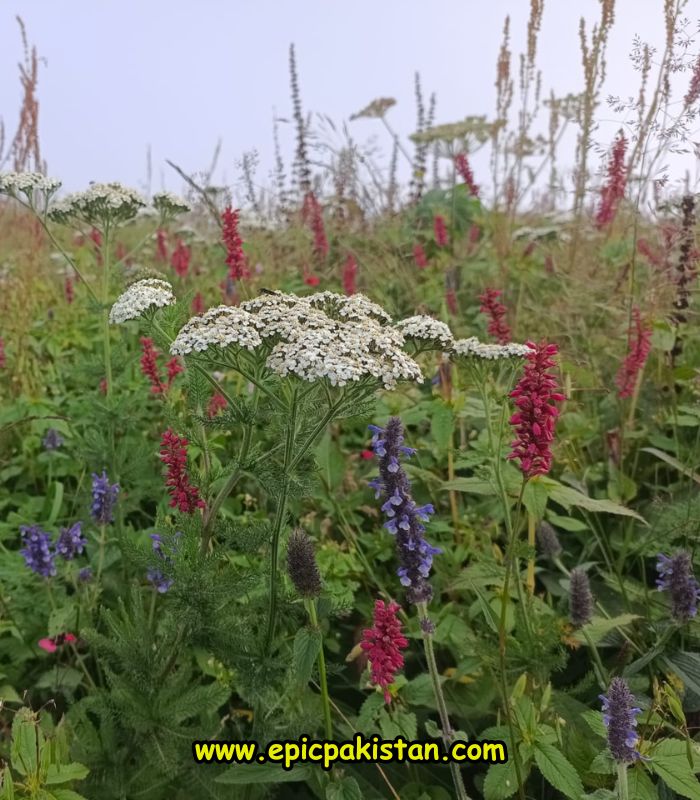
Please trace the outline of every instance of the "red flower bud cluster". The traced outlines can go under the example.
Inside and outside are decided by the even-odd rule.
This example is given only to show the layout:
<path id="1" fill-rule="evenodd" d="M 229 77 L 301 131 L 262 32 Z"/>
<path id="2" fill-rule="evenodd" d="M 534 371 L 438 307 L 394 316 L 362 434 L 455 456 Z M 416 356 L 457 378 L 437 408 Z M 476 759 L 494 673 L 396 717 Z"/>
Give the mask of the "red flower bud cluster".
<path id="1" fill-rule="evenodd" d="M 197 487 L 190 483 L 187 471 L 187 438 L 179 436 L 170 428 L 162 434 L 160 455 L 161 459 L 168 469 L 165 482 L 171 496 L 170 507 L 176 508 L 183 513 L 191 514 L 198 508 L 202 508 L 206 505 L 200 497 Z"/>
<path id="2" fill-rule="evenodd" d="M 635 307 L 632 312 L 632 318 L 628 333 L 628 354 L 620 367 L 615 380 L 619 398 L 625 398 L 633 395 L 639 375 L 643 370 L 651 348 L 652 329 L 650 325 L 643 324 L 639 308 Z"/>
<path id="3" fill-rule="evenodd" d="M 595 220 L 596 227 L 601 230 L 611 224 L 615 217 L 620 202 L 624 196 L 627 180 L 627 168 L 625 162 L 625 157 L 627 145 L 627 140 L 621 130 L 613 145 L 607 172 L 607 180 L 601 190 L 600 205 Z"/>
<path id="4" fill-rule="evenodd" d="M 172 253 L 171 258 L 171 266 L 177 275 L 182 278 L 188 275 L 191 257 L 191 249 L 178 237 L 175 248 Z"/>
<path id="5" fill-rule="evenodd" d="M 404 660 L 401 650 L 406 649 L 409 641 L 402 635 L 401 625 L 397 617 L 400 606 L 396 603 L 392 602 L 387 605 L 381 600 L 375 602 L 373 626 L 363 631 L 363 638 L 360 646 L 367 654 L 370 665 L 370 675 L 372 684 L 383 688 L 385 703 L 390 704 L 391 695 L 387 687 L 394 682 L 396 674 L 403 666 Z"/>
<path id="6" fill-rule="evenodd" d="M 444 217 L 441 215 L 434 215 L 434 238 L 438 247 L 447 247 L 449 240 L 446 223 Z"/>
<path id="7" fill-rule="evenodd" d="M 238 229 L 240 212 L 229 207 L 224 210 L 222 217 L 222 238 L 227 253 L 225 261 L 229 269 L 229 277 L 233 280 L 238 280 L 250 277 L 246 258 L 242 247 L 243 243 Z"/>
<path id="8" fill-rule="evenodd" d="M 166 241 L 166 232 L 162 229 L 158 229 L 156 233 L 156 261 L 163 263 L 168 262 L 168 253 Z"/>
<path id="9" fill-rule="evenodd" d="M 477 197 L 479 194 L 479 187 L 476 185 L 471 167 L 469 163 L 467 155 L 464 153 L 460 153 L 455 158 L 455 166 L 457 171 L 467 187 L 471 196 Z"/>
<path id="10" fill-rule="evenodd" d="M 520 469 L 527 478 L 549 472 L 552 462 L 551 445 L 554 439 L 555 424 L 560 412 L 556 404 L 564 401 L 565 397 L 559 390 L 557 379 L 549 370 L 557 365 L 552 357 L 557 354 L 558 348 L 556 344 L 526 342 L 532 351 L 527 357 L 522 377 L 510 395 L 514 400 L 517 411 L 510 419 L 510 423 L 515 429 L 516 437 L 512 444 L 508 459 L 519 459 Z"/>
<path id="11" fill-rule="evenodd" d="M 422 246 L 418 243 L 413 246 L 413 254 L 416 265 L 421 269 L 428 268 L 428 260 L 425 252 Z"/>
<path id="12" fill-rule="evenodd" d="M 358 269 L 357 262 L 352 254 L 348 254 L 343 269 L 342 277 L 345 294 L 349 296 L 355 294 L 356 290 L 356 280 Z"/>
<path id="13" fill-rule="evenodd" d="M 497 299 L 502 295 L 502 292 L 493 288 L 486 288 L 484 292 L 477 298 L 480 300 L 480 312 L 488 316 L 489 320 L 487 332 L 496 339 L 499 344 L 506 344 L 511 341 L 512 337 L 510 328 L 506 321 L 507 307 Z"/>
<path id="14" fill-rule="evenodd" d="M 314 253 L 319 259 L 323 259 L 328 255 L 329 249 L 328 241 L 326 236 L 321 205 L 320 205 L 313 192 L 308 192 L 304 198 L 302 213 L 303 220 L 309 224 L 314 237 Z"/>

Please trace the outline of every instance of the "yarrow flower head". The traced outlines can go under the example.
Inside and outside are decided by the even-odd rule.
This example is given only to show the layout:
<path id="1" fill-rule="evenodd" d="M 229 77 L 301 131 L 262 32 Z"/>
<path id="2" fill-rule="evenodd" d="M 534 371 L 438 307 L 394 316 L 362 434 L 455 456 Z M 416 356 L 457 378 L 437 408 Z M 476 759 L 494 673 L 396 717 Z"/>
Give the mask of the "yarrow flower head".
<path id="1" fill-rule="evenodd" d="M 488 316 L 489 320 L 487 332 L 497 340 L 499 344 L 503 345 L 508 343 L 511 338 L 511 331 L 509 326 L 506 321 L 507 307 L 498 300 L 502 292 L 493 288 L 486 288 L 484 292 L 479 296 L 480 304 L 480 312 Z"/>
<path id="2" fill-rule="evenodd" d="M 38 172 L 10 172 L 8 173 L 0 173 L 0 194 L 4 194 L 14 198 L 27 201 L 31 206 L 44 210 L 49 199 L 61 186 L 61 180 L 50 178 Z"/>
<path id="3" fill-rule="evenodd" d="M 400 566 L 397 573 L 411 603 L 426 603 L 432 598 L 432 588 L 428 581 L 434 555 L 442 551 L 429 544 L 424 535 L 425 523 L 434 512 L 432 504 L 417 506 L 410 493 L 410 481 L 400 462 L 401 458 L 411 456 L 417 451 L 403 445 L 404 437 L 403 426 L 399 418 L 392 417 L 384 428 L 372 425 L 372 447 L 379 461 L 379 477 L 369 484 L 376 490 L 376 496 L 384 501 L 381 507 L 387 520 L 384 527 L 395 537 Z"/>
<path id="4" fill-rule="evenodd" d="M 87 542 L 86 538 L 82 535 L 82 522 L 78 521 L 68 528 L 62 528 L 56 544 L 56 554 L 67 560 L 71 560 L 83 552 Z"/>
<path id="5" fill-rule="evenodd" d="M 528 478 L 549 472 L 553 458 L 551 450 L 556 422 L 559 412 L 557 404 L 563 402 L 565 397 L 558 389 L 557 379 L 549 370 L 556 365 L 553 358 L 558 352 L 557 344 L 537 344 L 526 342 L 532 352 L 528 354 L 522 377 L 510 395 L 513 399 L 518 410 L 510 419 L 510 424 L 515 428 L 516 437 L 512 444 L 512 451 L 507 458 L 519 460 L 521 472 Z"/>
<path id="6" fill-rule="evenodd" d="M 191 210 L 189 205 L 181 198 L 170 192 L 162 191 L 154 194 L 152 200 L 152 205 L 163 217 L 170 218 L 182 213 L 185 213 Z"/>
<path id="7" fill-rule="evenodd" d="M 56 569 L 54 555 L 51 550 L 51 536 L 48 532 L 44 531 L 37 525 L 19 526 L 24 546 L 19 553 L 24 557 L 26 566 L 35 573 L 45 578 L 56 576 Z"/>
<path id="8" fill-rule="evenodd" d="M 49 208 L 48 216 L 56 222 L 63 223 L 76 217 L 92 225 L 103 227 L 111 222 L 122 223 L 133 219 L 146 204 L 142 196 L 134 190 L 117 183 L 93 183 L 86 190 L 68 195 L 55 203 Z"/>
<path id="9" fill-rule="evenodd" d="M 299 596 L 305 598 L 313 598 L 319 595 L 322 587 L 320 574 L 317 563 L 312 540 L 303 529 L 297 528 L 290 535 L 287 546 L 287 570 L 291 580 Z"/>
<path id="10" fill-rule="evenodd" d="M 148 310 L 175 304 L 175 298 L 171 285 L 165 281 L 153 278 L 148 278 L 136 282 L 129 286 L 125 292 L 119 297 L 110 310 L 109 319 L 110 324 L 120 324 L 128 320 L 139 318 Z"/>
<path id="11" fill-rule="evenodd" d="M 681 551 L 670 557 L 659 553 L 657 565 L 658 578 L 656 584 L 660 591 L 665 591 L 669 594 L 671 601 L 671 614 L 679 624 L 685 624 L 692 618 L 696 617 L 700 598 L 700 586 L 694 576 L 691 555 L 686 551 Z"/>
<path id="12" fill-rule="evenodd" d="M 603 720 L 607 730 L 607 738 L 610 751 L 614 759 L 621 764 L 629 764 L 641 758 L 638 748 L 639 737 L 637 731 L 637 715 L 641 713 L 641 708 L 635 706 L 635 700 L 625 680 L 620 677 L 614 677 L 610 683 L 607 695 L 600 695 L 603 713 Z"/>
<path id="13" fill-rule="evenodd" d="M 191 483 L 187 471 L 187 451 L 188 439 L 179 436 L 169 428 L 162 435 L 161 443 L 160 458 L 167 467 L 166 485 L 171 496 L 170 507 L 177 508 L 183 513 L 191 514 L 198 508 L 202 508 L 206 505 L 200 497 L 198 488 Z"/>
<path id="14" fill-rule="evenodd" d="M 53 451 L 58 449 L 64 444 L 64 439 L 58 431 L 52 428 L 47 430 L 45 435 L 42 440 L 42 445 L 46 451 Z"/>
<path id="15" fill-rule="evenodd" d="M 571 621 L 575 628 L 579 628 L 587 624 L 591 619 L 593 615 L 593 608 L 594 602 L 588 577 L 584 570 L 580 568 L 576 568 L 571 571 L 570 578 L 570 615 Z"/>
<path id="16" fill-rule="evenodd" d="M 454 343 L 454 339 L 450 328 L 444 323 L 424 315 L 416 315 L 397 322 L 396 326 L 407 340 L 412 340 L 421 348 L 448 350 Z"/>
<path id="17" fill-rule="evenodd" d="M 391 703 L 391 694 L 388 688 L 396 680 L 396 673 L 404 666 L 404 659 L 401 651 L 407 648 L 408 642 L 402 633 L 402 628 L 397 616 L 400 606 L 394 602 L 386 604 L 381 600 L 377 600 L 374 609 L 373 627 L 364 630 L 361 647 L 367 654 L 370 665 L 370 675 L 372 684 L 382 688 L 386 704 Z"/>
<path id="18" fill-rule="evenodd" d="M 192 353 L 200 353 L 210 348 L 225 348 L 232 345 L 252 351 L 262 343 L 251 316 L 248 312 L 241 308 L 221 305 L 210 309 L 200 316 L 191 318 L 180 330 L 170 348 L 171 354 L 183 356 Z"/>
<path id="19" fill-rule="evenodd" d="M 451 349 L 451 356 L 458 358 L 488 360 L 494 360 L 518 358 L 527 358 L 533 351 L 534 345 L 514 343 L 500 344 L 482 343 L 474 336 L 467 339 L 456 340 Z"/>
<path id="20" fill-rule="evenodd" d="M 92 503 L 90 512 L 93 519 L 97 524 L 104 525 L 112 523 L 114 518 L 114 509 L 120 489 L 118 484 L 110 484 L 106 471 L 107 470 L 103 470 L 102 475 L 92 474 Z"/>

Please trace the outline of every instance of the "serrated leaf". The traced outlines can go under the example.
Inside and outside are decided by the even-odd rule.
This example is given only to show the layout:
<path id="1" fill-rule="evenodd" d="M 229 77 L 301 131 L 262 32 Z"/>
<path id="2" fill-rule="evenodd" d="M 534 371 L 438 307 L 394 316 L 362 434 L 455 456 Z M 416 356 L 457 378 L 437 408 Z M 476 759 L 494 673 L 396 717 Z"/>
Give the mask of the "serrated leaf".
<path id="1" fill-rule="evenodd" d="M 581 779 L 573 766 L 557 748 L 545 742 L 537 741 L 535 745 L 535 761 L 544 778 L 556 789 L 572 800 L 579 800 L 584 791 Z"/>
<path id="2" fill-rule="evenodd" d="M 18 710 L 15 716 L 12 727 L 11 760 L 12 766 L 20 775 L 29 776 L 36 775 L 38 768 L 40 751 L 44 741 L 44 737 L 38 726 L 37 719 L 30 709 L 23 707 Z"/>
<path id="3" fill-rule="evenodd" d="M 574 638 L 585 645 L 586 641 L 585 633 L 594 644 L 601 642 L 611 631 L 624 627 L 639 619 L 639 615 L 625 613 L 609 619 L 602 617 L 595 617 L 580 630 L 574 634 Z"/>
<path id="4" fill-rule="evenodd" d="M 525 485 L 522 498 L 523 504 L 529 513 L 537 520 L 543 520 L 548 500 L 548 487 L 537 477 L 532 477 Z"/>
<path id="5" fill-rule="evenodd" d="M 280 764 L 237 764 L 225 773 L 214 780 L 218 783 L 239 785 L 296 782 L 305 781 L 311 777 L 312 771 L 311 765 L 297 764 L 290 770 L 284 770 Z"/>
<path id="6" fill-rule="evenodd" d="M 89 772 L 89 769 L 80 763 L 75 762 L 63 765 L 51 764 L 49 765 L 45 782 L 47 785 L 64 783 L 71 781 L 84 779 Z"/>
<path id="7" fill-rule="evenodd" d="M 485 800 L 505 800 L 515 794 L 518 789 L 517 776 L 515 768 L 515 762 L 511 760 L 504 764 L 494 764 L 489 767 L 483 786 L 484 796 Z"/>
<path id="8" fill-rule="evenodd" d="M 15 800 L 14 783 L 9 767 L 6 767 L 0 771 L 0 777 L 1 787 L 0 794 L 0 800 Z"/>
<path id="9" fill-rule="evenodd" d="M 635 800 L 658 800 L 658 793 L 646 770 L 640 764 L 629 768 L 627 777 L 629 797 Z"/>
<path id="10" fill-rule="evenodd" d="M 652 769 L 663 781 L 667 786 L 678 794 L 690 800 L 700 800 L 700 782 L 695 774 L 700 770 L 700 762 L 691 768 L 688 760 L 687 745 L 686 741 L 675 739 L 665 739 L 657 744 L 652 751 L 650 765 Z"/>
<path id="11" fill-rule="evenodd" d="M 361 790 L 356 780 L 351 777 L 344 777 L 339 781 L 335 781 L 329 784 L 326 789 L 326 800 L 361 800 L 362 796 Z"/>
<path id="12" fill-rule="evenodd" d="M 440 400 L 435 402 L 431 417 L 431 432 L 434 440 L 439 449 L 444 451 L 448 448 L 453 434 L 454 426 L 454 414 L 451 408 Z"/>
<path id="13" fill-rule="evenodd" d="M 565 508 L 578 507 L 597 513 L 607 513 L 632 517 L 647 525 L 643 517 L 634 511 L 611 501 L 592 498 L 573 488 L 560 483 L 548 477 L 540 479 L 547 487 L 548 495 L 552 500 Z"/>
<path id="14" fill-rule="evenodd" d="M 294 664 L 294 675 L 299 682 L 304 684 L 308 682 L 311 676 L 312 670 L 320 651 L 322 640 L 321 632 L 317 629 L 312 629 L 308 627 L 303 627 L 297 633 L 294 640 L 293 654 Z"/>

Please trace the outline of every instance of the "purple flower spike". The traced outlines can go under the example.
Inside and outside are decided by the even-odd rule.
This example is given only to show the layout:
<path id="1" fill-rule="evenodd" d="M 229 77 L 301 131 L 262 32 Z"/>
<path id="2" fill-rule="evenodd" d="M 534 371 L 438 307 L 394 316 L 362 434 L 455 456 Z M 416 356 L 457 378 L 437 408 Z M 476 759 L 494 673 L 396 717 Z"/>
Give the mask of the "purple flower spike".
<path id="1" fill-rule="evenodd" d="M 56 575 L 55 557 L 51 551 L 51 535 L 43 530 L 37 525 L 30 526 L 20 526 L 24 548 L 20 550 L 20 554 L 24 557 L 26 566 L 41 577 L 48 578 Z"/>
<path id="2" fill-rule="evenodd" d="M 42 441 L 42 444 L 45 450 L 52 451 L 59 449 L 64 443 L 64 439 L 58 431 L 50 427 L 47 431 Z"/>
<path id="3" fill-rule="evenodd" d="M 671 600 L 671 613 L 675 620 L 683 625 L 696 616 L 700 599 L 700 586 L 694 576 L 691 557 L 687 551 L 680 551 L 670 558 L 662 553 L 658 555 L 657 569 L 659 576 L 656 582 L 659 590 L 668 592 Z"/>
<path id="4" fill-rule="evenodd" d="M 113 511 L 120 488 L 118 484 L 110 484 L 105 470 L 103 470 L 102 477 L 93 472 L 92 493 L 93 500 L 91 508 L 91 515 L 95 522 L 101 525 L 112 523 L 114 518 Z"/>
<path id="5" fill-rule="evenodd" d="M 68 528 L 62 528 L 56 546 L 56 554 L 61 556 L 66 560 L 72 560 L 75 556 L 80 554 L 84 551 L 87 541 L 82 534 L 82 523 L 80 521 Z"/>
<path id="6" fill-rule="evenodd" d="M 607 696 L 601 695 L 603 715 L 603 720 L 607 730 L 607 737 L 610 750 L 613 757 L 618 763 L 630 763 L 642 758 L 637 748 L 639 738 L 636 730 L 637 724 L 637 716 L 642 710 L 635 706 L 635 700 L 625 680 L 619 677 L 614 677 L 610 684 Z"/>
<path id="7" fill-rule="evenodd" d="M 391 418 L 384 429 L 374 426 L 369 426 L 373 434 L 372 447 L 379 460 L 379 478 L 370 483 L 384 501 L 381 508 L 386 517 L 385 528 L 396 537 L 396 544 L 400 565 L 397 573 L 401 583 L 407 589 L 406 596 L 410 603 L 428 602 L 432 596 L 432 589 L 428 581 L 434 555 L 442 552 L 428 543 L 424 536 L 425 528 L 423 524 L 434 512 L 432 504 L 417 507 L 410 493 L 410 482 L 401 464 L 401 456 L 411 457 L 416 451 L 403 445 L 404 436 L 402 422 L 397 418 Z"/>

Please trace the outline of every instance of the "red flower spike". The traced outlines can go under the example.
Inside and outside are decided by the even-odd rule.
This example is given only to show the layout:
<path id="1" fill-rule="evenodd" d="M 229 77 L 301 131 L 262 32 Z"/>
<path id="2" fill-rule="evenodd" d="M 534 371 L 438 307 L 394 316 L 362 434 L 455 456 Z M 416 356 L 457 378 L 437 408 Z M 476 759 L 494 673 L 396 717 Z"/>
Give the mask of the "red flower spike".
<path id="1" fill-rule="evenodd" d="M 632 318 L 628 334 L 628 353 L 618 372 L 615 380 L 619 398 L 625 398 L 633 395 L 639 375 L 643 370 L 651 349 L 651 342 L 652 330 L 651 325 L 643 325 L 639 308 L 635 307 L 632 312 Z"/>
<path id="2" fill-rule="evenodd" d="M 250 274 L 243 248 L 243 242 L 238 229 L 240 211 L 229 206 L 224 211 L 222 217 L 222 239 L 227 253 L 225 261 L 229 269 L 228 275 L 231 280 L 239 280 L 243 278 L 249 278 Z"/>
<path id="3" fill-rule="evenodd" d="M 192 313 L 196 315 L 202 315 L 206 309 L 205 303 L 201 292 L 197 292 L 197 293 L 193 299 L 191 306 Z"/>
<path id="4" fill-rule="evenodd" d="M 493 288 L 487 288 L 478 298 L 481 304 L 479 311 L 489 317 L 487 332 L 496 339 L 499 344 L 506 344 L 511 341 L 512 336 L 511 331 L 505 319 L 507 312 L 506 306 L 500 302 L 498 298 L 502 295 L 502 292 Z"/>
<path id="5" fill-rule="evenodd" d="M 373 626 L 363 631 L 363 638 L 361 642 L 361 647 L 367 654 L 370 664 L 370 676 L 372 684 L 381 687 L 384 692 L 384 699 L 388 705 L 391 701 L 391 695 L 388 688 L 394 681 L 397 672 L 403 667 L 404 659 L 401 650 L 407 649 L 408 641 L 402 634 L 401 625 L 397 617 L 400 606 L 396 603 L 392 602 L 387 605 L 381 600 L 375 602 Z"/>
<path id="6" fill-rule="evenodd" d="M 64 285 L 64 293 L 65 299 L 68 304 L 72 304 L 74 300 L 74 287 L 72 278 L 69 276 L 65 278 Z"/>
<path id="7" fill-rule="evenodd" d="M 170 388 L 176 376 L 184 371 L 184 368 L 181 364 L 177 356 L 173 356 L 166 364 L 167 378 L 167 388 Z"/>
<path id="8" fill-rule="evenodd" d="M 474 178 L 473 173 L 466 154 L 460 153 L 455 158 L 455 167 L 457 171 L 467 187 L 471 196 L 477 197 L 479 194 L 479 188 L 476 184 Z"/>
<path id="9" fill-rule="evenodd" d="M 349 296 L 354 294 L 356 291 L 356 279 L 358 270 L 358 266 L 356 261 L 352 254 L 348 254 L 343 269 L 342 277 L 345 294 Z"/>
<path id="10" fill-rule="evenodd" d="M 302 219 L 309 224 L 314 237 L 314 253 L 319 259 L 323 259 L 329 254 L 329 246 L 325 231 L 322 208 L 315 196 L 313 192 L 308 192 L 304 199 L 302 210 Z"/>
<path id="11" fill-rule="evenodd" d="M 156 260 L 159 262 L 164 263 L 168 261 L 168 253 L 166 241 L 166 232 L 162 229 L 158 229 L 156 233 Z"/>
<path id="12" fill-rule="evenodd" d="M 165 482 L 171 496 L 170 507 L 176 508 L 183 513 L 191 514 L 198 508 L 202 508 L 206 505 L 200 497 L 198 488 L 190 483 L 187 471 L 187 438 L 179 436 L 170 428 L 162 434 L 160 455 L 161 459 L 168 469 Z"/>
<path id="13" fill-rule="evenodd" d="M 227 401 L 221 393 L 217 391 L 211 398 L 207 407 L 207 414 L 209 418 L 213 418 L 217 416 L 219 412 L 224 410 L 227 406 Z"/>
<path id="14" fill-rule="evenodd" d="M 435 215 L 433 223 L 434 225 L 434 238 L 438 247 L 447 247 L 449 240 L 446 223 L 444 217 L 441 215 Z"/>
<path id="15" fill-rule="evenodd" d="M 171 256 L 171 265 L 176 274 L 183 279 L 188 274 L 191 257 L 191 249 L 178 237 L 175 248 Z"/>
<path id="16" fill-rule="evenodd" d="M 425 269 L 429 266 L 427 257 L 425 252 L 423 248 L 420 244 L 415 244 L 413 247 L 413 254 L 416 265 L 421 269 Z"/>
<path id="17" fill-rule="evenodd" d="M 512 450 L 507 458 L 519 460 L 521 470 L 526 478 L 542 474 L 547 474 L 551 468 L 552 460 L 551 444 L 554 439 L 555 426 L 559 411 L 557 404 L 564 401 L 565 397 L 560 391 L 556 377 L 548 371 L 557 365 L 553 358 L 558 352 L 557 344 L 542 343 L 538 345 L 531 342 L 526 342 L 532 351 L 528 356 L 522 376 L 516 387 L 510 394 L 518 411 L 510 419 L 510 424 L 515 428 L 516 437 L 511 446 Z"/>
<path id="18" fill-rule="evenodd" d="M 601 190 L 599 210 L 596 215 L 595 222 L 597 228 L 602 229 L 610 225 L 614 219 L 620 202 L 624 196 L 627 180 L 627 168 L 625 162 L 625 157 L 627 145 L 627 140 L 621 130 L 613 145 L 607 171 L 607 180 Z"/>
<path id="19" fill-rule="evenodd" d="M 157 360 L 159 355 L 152 339 L 147 337 L 141 337 L 140 341 L 142 348 L 142 355 L 140 360 L 141 370 L 142 374 L 149 379 L 151 386 L 151 392 L 155 394 L 162 394 L 166 388 L 161 379 Z"/>

